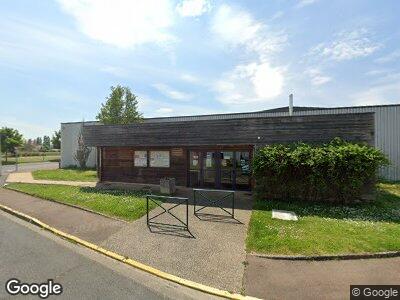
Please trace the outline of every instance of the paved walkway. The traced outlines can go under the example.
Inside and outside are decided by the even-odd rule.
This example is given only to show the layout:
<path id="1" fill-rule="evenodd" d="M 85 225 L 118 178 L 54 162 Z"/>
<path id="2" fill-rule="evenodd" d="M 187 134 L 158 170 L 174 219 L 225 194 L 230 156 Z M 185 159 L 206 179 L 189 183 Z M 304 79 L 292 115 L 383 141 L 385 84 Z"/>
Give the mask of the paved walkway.
<path id="1" fill-rule="evenodd" d="M 58 169 L 60 163 L 56 162 L 41 162 L 39 163 L 27 163 L 19 164 L 18 167 L 19 172 L 26 172 L 41 169 Z M 4 165 L 0 166 L 2 173 L 1 171 L 0 182 L 0 186 L 3 186 L 8 175 L 8 174 L 16 171 L 16 166 L 14 165 Z"/>
<path id="2" fill-rule="evenodd" d="M 54 184 L 67 185 L 74 186 L 91 187 L 95 187 L 97 183 L 96 182 L 92 182 L 70 181 L 66 181 L 44 180 L 35 180 L 30 172 L 19 172 L 17 173 L 13 173 L 9 174 L 7 180 L 6 178 L 6 183 L 25 183 L 46 184 Z"/>
<path id="3" fill-rule="evenodd" d="M 251 214 L 251 197 L 247 196 L 236 200 L 235 219 L 225 218 L 226 213 L 218 208 L 207 208 L 201 211 L 208 214 L 199 218 L 193 215 L 193 205 L 189 205 L 189 227 L 190 233 L 163 225 L 151 226 L 151 232 L 146 224 L 146 216 L 126 226 L 109 237 L 102 245 L 124 255 L 135 258 L 139 261 L 176 275 L 205 284 L 230 291 L 241 292 L 244 269 L 244 263 L 246 258 L 245 243 L 248 225 Z M 163 214 L 160 218 L 153 220 L 159 223 L 163 223 L 179 225 L 173 217 Z M 186 211 L 183 205 L 170 211 L 181 219 L 185 218 Z M 159 207 L 151 212 L 151 217 L 162 211 Z M 164 203 L 163 205 L 168 209 L 175 203 Z"/>
<path id="4" fill-rule="evenodd" d="M 77 236 L 94 243 L 100 243 L 127 224 L 124 222 L 115 220 L 92 213 L 76 208 L 38 198 L 2 188 L 0 188 L 0 203 L 9 207 L 27 214 L 40 220 L 54 227 L 63 231 Z"/>

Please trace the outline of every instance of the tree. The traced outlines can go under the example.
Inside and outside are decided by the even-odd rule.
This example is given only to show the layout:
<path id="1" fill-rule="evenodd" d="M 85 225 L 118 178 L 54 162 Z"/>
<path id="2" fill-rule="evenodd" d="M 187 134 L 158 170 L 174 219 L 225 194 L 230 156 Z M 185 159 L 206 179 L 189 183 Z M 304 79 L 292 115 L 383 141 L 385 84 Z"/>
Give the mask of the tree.
<path id="1" fill-rule="evenodd" d="M 83 132 L 83 122 L 80 131 L 80 133 L 78 139 L 78 147 L 74 156 L 75 160 L 78 162 L 79 166 L 81 169 L 85 169 L 86 167 L 87 160 L 91 152 L 91 148 L 87 147 L 84 140 L 82 130 Z"/>
<path id="2" fill-rule="evenodd" d="M 24 143 L 22 147 L 24 147 L 21 149 L 25 152 L 32 152 L 34 148 L 34 146 L 31 139 L 26 140 L 28 141 L 24 141 Z"/>
<path id="3" fill-rule="evenodd" d="M 61 131 L 59 130 L 57 131 L 55 131 L 53 136 L 52 137 L 52 142 L 51 140 L 53 147 L 53 148 L 58 149 L 62 148 L 61 147 Z"/>
<path id="4" fill-rule="evenodd" d="M 42 150 L 43 149 L 45 151 L 49 151 L 51 147 L 50 137 L 45 135 L 43 138 Z"/>
<path id="5" fill-rule="evenodd" d="M 35 141 L 36 143 L 36 145 L 42 145 L 42 138 L 41 137 L 37 137 Z"/>
<path id="6" fill-rule="evenodd" d="M 131 91 L 129 87 L 124 87 L 117 85 L 116 87 L 112 86 L 110 95 L 106 99 L 106 103 L 102 105 L 101 109 L 99 113 L 96 118 L 98 120 L 104 124 L 129 124 L 139 122 L 142 120 L 142 114 L 138 110 L 138 101 L 136 96 Z"/>
<path id="7" fill-rule="evenodd" d="M 22 133 L 21 135 L 18 131 L 18 130 L 6 127 L 2 127 L 0 130 L 1 142 L 1 151 L 5 153 L 6 155 L 6 163 L 8 158 L 8 153 L 15 153 L 16 148 L 24 144 Z"/>

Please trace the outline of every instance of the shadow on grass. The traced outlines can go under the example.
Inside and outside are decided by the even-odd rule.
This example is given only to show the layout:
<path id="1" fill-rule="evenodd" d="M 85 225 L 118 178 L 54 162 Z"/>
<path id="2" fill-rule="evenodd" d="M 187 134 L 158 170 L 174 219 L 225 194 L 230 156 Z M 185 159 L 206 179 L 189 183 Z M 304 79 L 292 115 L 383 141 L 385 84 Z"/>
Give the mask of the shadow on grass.
<path id="1" fill-rule="evenodd" d="M 63 167 L 62 170 L 74 170 L 79 172 L 80 170 L 80 172 L 91 171 L 96 171 L 96 168 L 95 167 L 91 168 L 93 167 L 79 168 L 81 167 L 70 165 L 72 166 Z"/>
<path id="2" fill-rule="evenodd" d="M 376 200 L 362 203 L 346 204 L 347 205 L 330 203 L 314 202 L 305 202 L 293 200 L 291 201 L 265 200 L 255 200 L 253 210 L 270 211 L 274 209 L 293 211 L 300 217 L 308 217 L 315 216 L 324 218 L 339 219 L 345 219 L 355 221 L 387 222 L 400 224 L 400 184 L 398 184 L 390 187 L 397 192 L 390 191 L 388 187 L 384 187 L 378 188 Z"/>
<path id="3" fill-rule="evenodd" d="M 146 196 L 147 192 L 144 190 L 133 190 L 113 189 L 106 189 L 94 187 L 80 187 L 80 191 L 84 193 L 91 193 L 104 195 L 119 196 L 133 196 L 139 198 L 143 198 L 143 200 L 146 200 Z"/>
<path id="4" fill-rule="evenodd" d="M 48 159 L 50 160 L 46 160 L 49 162 L 60 162 L 60 159 Z"/>

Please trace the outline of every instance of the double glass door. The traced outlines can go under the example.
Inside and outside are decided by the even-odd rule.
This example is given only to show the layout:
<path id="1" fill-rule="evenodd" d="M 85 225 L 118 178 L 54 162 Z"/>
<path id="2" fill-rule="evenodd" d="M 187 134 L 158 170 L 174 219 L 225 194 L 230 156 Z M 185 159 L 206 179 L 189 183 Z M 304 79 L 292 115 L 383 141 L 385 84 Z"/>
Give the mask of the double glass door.
<path id="1" fill-rule="evenodd" d="M 189 151 L 189 185 L 192 187 L 204 187 L 222 189 L 250 189 L 250 151 Z"/>

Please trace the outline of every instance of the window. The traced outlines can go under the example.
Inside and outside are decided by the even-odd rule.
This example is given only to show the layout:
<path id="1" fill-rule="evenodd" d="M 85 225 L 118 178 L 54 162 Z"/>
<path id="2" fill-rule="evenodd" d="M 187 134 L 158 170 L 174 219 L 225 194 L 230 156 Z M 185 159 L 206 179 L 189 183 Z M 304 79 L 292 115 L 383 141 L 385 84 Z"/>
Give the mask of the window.
<path id="1" fill-rule="evenodd" d="M 200 157 L 200 153 L 196 151 L 190 151 L 190 169 L 196 169 L 194 170 L 200 169 L 200 165 L 199 161 Z"/>
<path id="2" fill-rule="evenodd" d="M 147 151 L 135 151 L 134 154 L 134 166 L 137 167 L 147 167 Z"/>
<path id="3" fill-rule="evenodd" d="M 170 152 L 168 151 L 150 151 L 150 167 L 166 167 L 166 168 L 170 167 Z"/>

